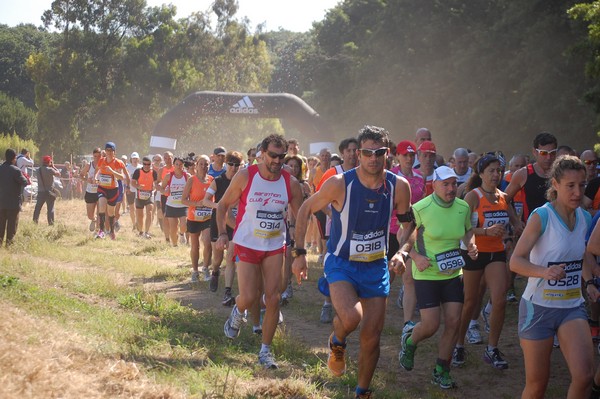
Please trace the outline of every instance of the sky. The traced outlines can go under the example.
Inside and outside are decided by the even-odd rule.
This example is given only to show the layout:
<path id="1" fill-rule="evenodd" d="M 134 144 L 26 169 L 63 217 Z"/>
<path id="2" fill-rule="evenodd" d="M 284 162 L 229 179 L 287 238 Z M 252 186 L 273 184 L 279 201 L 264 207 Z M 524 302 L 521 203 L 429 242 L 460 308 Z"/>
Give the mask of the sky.
<path id="1" fill-rule="evenodd" d="M 313 21 L 321 21 L 324 17 L 327 10 L 335 6 L 341 0 L 238 0 L 239 8 L 236 18 L 240 19 L 245 15 L 250 21 L 252 31 L 256 25 L 266 22 L 265 31 L 284 29 L 296 32 L 304 32 L 311 29 Z M 31 23 L 37 26 L 41 26 L 41 14 L 50 7 L 52 0 L 0 0 L 0 23 L 11 26 L 15 26 L 21 23 Z M 195 11 L 204 11 L 208 10 L 213 0 L 146 0 L 149 7 L 164 4 L 174 4 L 177 8 L 177 18 L 183 18 Z"/>

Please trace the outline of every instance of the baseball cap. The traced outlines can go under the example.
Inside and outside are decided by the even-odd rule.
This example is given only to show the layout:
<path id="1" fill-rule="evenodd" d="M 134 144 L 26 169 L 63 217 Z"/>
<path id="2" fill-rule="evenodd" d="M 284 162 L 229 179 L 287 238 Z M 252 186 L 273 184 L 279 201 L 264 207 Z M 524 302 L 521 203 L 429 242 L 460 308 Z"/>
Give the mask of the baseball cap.
<path id="1" fill-rule="evenodd" d="M 416 146 L 413 142 L 408 140 L 405 140 L 400 142 L 397 146 L 396 151 L 397 154 L 405 155 L 409 153 L 416 153 Z"/>
<path id="2" fill-rule="evenodd" d="M 105 145 L 105 149 L 113 149 L 111 150 L 116 151 L 116 146 L 114 142 L 107 142 Z"/>
<path id="3" fill-rule="evenodd" d="M 48 155 L 44 156 L 43 156 L 42 160 L 44 164 L 50 164 L 52 161 L 52 157 Z"/>
<path id="4" fill-rule="evenodd" d="M 139 159 L 140 157 L 138 153 L 137 152 L 133 152 L 130 157 L 132 159 L 136 158 Z"/>
<path id="5" fill-rule="evenodd" d="M 445 180 L 451 178 L 457 178 L 455 171 L 451 168 L 447 166 L 441 166 L 437 168 L 436 168 L 433 173 L 433 179 L 434 181 L 438 181 Z"/>
<path id="6" fill-rule="evenodd" d="M 226 149 L 224 147 L 220 146 L 221 147 L 217 147 L 213 150 L 213 154 L 216 155 L 224 154 L 226 153 Z"/>
<path id="7" fill-rule="evenodd" d="M 431 141 L 425 141 L 418 147 L 418 151 L 421 152 L 425 152 L 436 153 L 436 148 L 435 144 Z"/>

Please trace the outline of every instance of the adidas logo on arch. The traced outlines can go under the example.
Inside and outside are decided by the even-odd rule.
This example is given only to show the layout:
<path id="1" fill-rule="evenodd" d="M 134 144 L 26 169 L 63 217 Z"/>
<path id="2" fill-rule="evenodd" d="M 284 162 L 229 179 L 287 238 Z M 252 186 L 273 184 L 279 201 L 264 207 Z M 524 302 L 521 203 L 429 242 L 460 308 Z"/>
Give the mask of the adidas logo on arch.
<path id="1" fill-rule="evenodd" d="M 241 99 L 230 108 L 230 113 L 241 114 L 258 114 L 258 110 L 254 106 L 252 102 L 248 96 L 245 96 Z"/>

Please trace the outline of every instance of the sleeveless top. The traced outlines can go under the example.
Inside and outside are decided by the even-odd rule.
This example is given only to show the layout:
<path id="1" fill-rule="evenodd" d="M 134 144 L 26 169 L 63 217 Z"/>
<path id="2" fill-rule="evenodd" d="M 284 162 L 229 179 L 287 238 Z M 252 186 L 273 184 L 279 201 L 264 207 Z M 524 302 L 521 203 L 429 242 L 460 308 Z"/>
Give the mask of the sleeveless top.
<path id="1" fill-rule="evenodd" d="M 387 265 L 388 230 L 394 206 L 394 195 L 397 178 L 395 174 L 386 169 L 384 183 L 380 189 L 374 190 L 366 187 L 361 183 L 357 174 L 357 169 L 352 169 L 343 173 L 345 185 L 345 197 L 341 212 L 332 207 L 330 238 L 327 242 L 327 252 L 336 256 L 350 261 L 363 262 L 371 262 L 376 266 Z"/>
<path id="2" fill-rule="evenodd" d="M 412 205 L 422 199 L 425 195 L 425 182 L 420 172 L 416 169 L 412 170 L 414 176 L 407 176 L 402 173 L 400 167 L 394 167 L 391 171 L 401 177 L 405 178 L 408 182 L 410 186 L 411 190 L 411 197 L 410 201 Z M 390 223 L 390 227 L 389 234 L 396 234 L 400 228 L 400 223 L 393 214 Z"/>
<path id="3" fill-rule="evenodd" d="M 168 187 L 169 189 L 169 194 L 165 205 L 176 208 L 183 208 L 188 207 L 182 203 L 182 198 L 183 190 L 185 186 L 187 179 L 187 174 L 185 173 L 179 178 L 175 176 L 174 172 L 171 172 L 171 175 Z"/>
<path id="4" fill-rule="evenodd" d="M 131 177 L 132 180 L 136 180 L 138 184 L 139 188 L 135 192 L 136 196 L 134 197 L 142 201 L 145 201 L 151 199 L 154 188 L 154 183 L 157 178 L 157 175 L 155 171 L 151 169 L 147 172 L 140 168 L 141 169 L 136 169 Z"/>
<path id="5" fill-rule="evenodd" d="M 506 228 L 509 224 L 508 206 L 503 196 L 499 197 L 498 203 L 491 203 L 485 195 L 480 187 L 473 190 L 479 196 L 479 204 L 473 216 L 477 215 L 476 226 L 473 222 L 476 220 L 471 220 L 473 227 L 484 228 L 489 228 L 496 224 L 502 224 Z M 496 236 L 476 235 L 475 238 L 477 247 L 479 252 L 499 252 L 504 251 L 503 237 Z"/>
<path id="6" fill-rule="evenodd" d="M 207 175 L 205 184 L 200 181 L 197 175 L 191 176 L 192 184 L 189 196 L 189 201 L 201 201 L 205 196 L 206 191 L 214 179 L 212 176 Z M 212 215 L 212 208 L 201 206 L 189 206 L 188 209 L 187 220 L 199 222 L 205 222 L 210 220 Z"/>
<path id="7" fill-rule="evenodd" d="M 240 197 L 236 219 L 236 226 L 233 238 L 234 243 L 259 251 L 272 251 L 282 248 L 285 244 L 286 222 L 286 208 L 291 199 L 290 174 L 283 169 L 277 180 L 267 180 L 260 175 L 258 165 L 251 165 L 248 169 L 248 181 Z"/>
<path id="8" fill-rule="evenodd" d="M 93 183 L 89 183 L 89 180 L 93 180 L 95 175 L 96 170 L 96 166 L 95 166 L 93 161 L 91 162 L 90 162 L 88 171 L 87 175 L 88 179 L 88 182 L 86 186 L 86 192 L 89 193 L 93 193 L 91 194 L 97 193 L 98 185 L 99 184 Z"/>
<path id="9" fill-rule="evenodd" d="M 575 227 L 571 232 L 550 202 L 532 212 L 538 214 L 542 222 L 541 234 L 530 253 L 530 261 L 535 264 L 547 267 L 554 265 L 565 263 L 566 278 L 552 281 L 530 276 L 522 297 L 526 300 L 530 301 L 537 305 L 553 308 L 574 308 L 585 302 L 581 292 L 583 259 L 585 250 L 585 235 L 591 224 L 591 218 L 588 212 L 577 207 Z"/>
<path id="10" fill-rule="evenodd" d="M 103 187 L 107 189 L 113 189 L 118 187 L 118 179 L 111 173 L 107 172 L 107 167 L 111 167 L 113 170 L 117 171 L 125 168 L 124 164 L 121 160 L 114 158 L 109 162 L 104 158 L 100 158 L 98 163 L 97 168 L 100 172 L 98 176 L 99 183 L 98 186 Z"/>
<path id="11" fill-rule="evenodd" d="M 523 187 L 524 199 L 525 199 L 523 213 L 524 220 L 526 221 L 531 213 L 537 208 L 543 205 L 547 202 L 545 195 L 548 185 L 548 179 L 540 176 L 536 173 L 532 163 L 527 166 L 527 179 Z"/>

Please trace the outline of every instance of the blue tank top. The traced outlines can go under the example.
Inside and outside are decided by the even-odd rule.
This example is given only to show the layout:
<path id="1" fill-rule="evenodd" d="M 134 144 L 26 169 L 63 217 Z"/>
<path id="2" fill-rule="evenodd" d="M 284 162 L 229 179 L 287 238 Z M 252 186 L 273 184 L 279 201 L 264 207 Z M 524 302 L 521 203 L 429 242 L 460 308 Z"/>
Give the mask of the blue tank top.
<path id="1" fill-rule="evenodd" d="M 356 169 L 352 169 L 343 173 L 346 190 L 345 200 L 341 211 L 332 208 L 331 226 L 330 237 L 327 243 L 327 249 L 329 253 L 347 260 L 361 262 L 386 262 L 388 230 L 394 204 L 394 195 L 397 176 L 391 172 L 386 170 L 386 174 L 383 186 L 376 190 L 370 189 L 362 185 L 357 175 Z"/>

